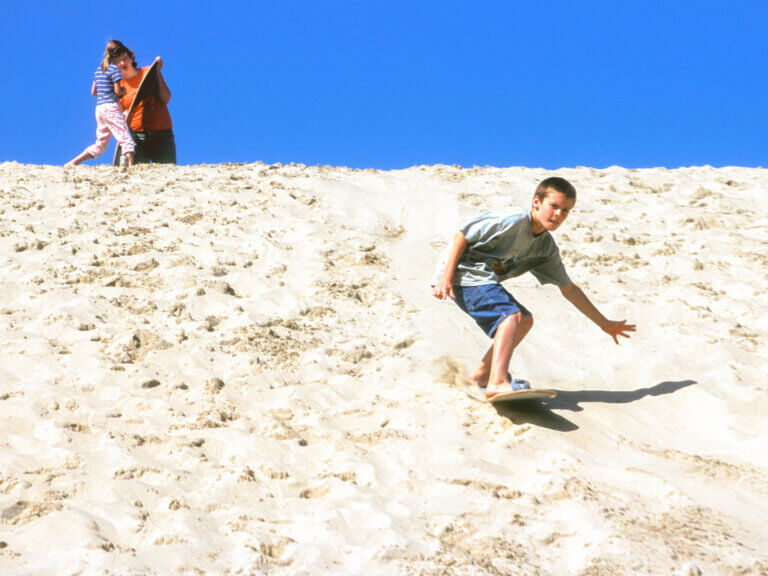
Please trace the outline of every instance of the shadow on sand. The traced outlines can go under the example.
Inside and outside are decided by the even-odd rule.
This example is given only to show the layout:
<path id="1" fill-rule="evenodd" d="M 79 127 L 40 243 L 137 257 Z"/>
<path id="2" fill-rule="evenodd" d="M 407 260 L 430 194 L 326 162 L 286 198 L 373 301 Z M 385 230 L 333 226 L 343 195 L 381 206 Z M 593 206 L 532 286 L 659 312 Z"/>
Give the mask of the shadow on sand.
<path id="1" fill-rule="evenodd" d="M 565 432 L 577 430 L 578 426 L 566 418 L 551 411 L 554 410 L 570 410 L 575 412 L 585 410 L 580 404 L 586 402 L 597 402 L 619 404 L 632 402 L 648 396 L 657 396 L 673 393 L 681 389 L 697 383 L 694 379 L 680 381 L 666 381 L 649 388 L 643 388 L 631 391 L 589 390 L 572 391 L 556 390 L 558 394 L 555 398 L 540 400 L 524 400 L 495 404 L 496 411 L 516 424 L 529 423 L 535 425 Z"/>

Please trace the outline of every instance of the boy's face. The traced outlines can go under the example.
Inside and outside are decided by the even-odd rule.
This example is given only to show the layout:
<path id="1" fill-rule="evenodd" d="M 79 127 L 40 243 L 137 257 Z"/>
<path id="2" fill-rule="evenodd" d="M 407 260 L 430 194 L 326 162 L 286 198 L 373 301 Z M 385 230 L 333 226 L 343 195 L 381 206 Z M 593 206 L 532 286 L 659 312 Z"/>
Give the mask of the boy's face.
<path id="1" fill-rule="evenodd" d="M 542 201 L 534 195 L 532 215 L 534 219 L 545 229 L 551 232 L 555 231 L 566 219 L 575 204 L 575 200 L 569 199 L 563 194 L 553 190 L 549 190 L 547 195 Z"/>

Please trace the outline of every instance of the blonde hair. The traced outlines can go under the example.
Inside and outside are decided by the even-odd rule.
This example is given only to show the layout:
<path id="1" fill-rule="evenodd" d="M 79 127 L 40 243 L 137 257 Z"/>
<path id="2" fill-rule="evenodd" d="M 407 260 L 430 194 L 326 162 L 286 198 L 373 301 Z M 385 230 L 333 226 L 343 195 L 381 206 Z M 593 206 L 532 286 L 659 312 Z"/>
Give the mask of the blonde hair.
<path id="1" fill-rule="evenodd" d="M 106 71 L 110 64 L 117 60 L 121 56 L 124 54 L 129 54 L 133 60 L 134 59 L 133 54 L 122 42 L 112 39 L 107 44 L 104 53 L 105 55 L 101 63 L 101 70 L 102 72 Z M 134 68 L 136 65 L 134 60 L 134 62 Z"/>

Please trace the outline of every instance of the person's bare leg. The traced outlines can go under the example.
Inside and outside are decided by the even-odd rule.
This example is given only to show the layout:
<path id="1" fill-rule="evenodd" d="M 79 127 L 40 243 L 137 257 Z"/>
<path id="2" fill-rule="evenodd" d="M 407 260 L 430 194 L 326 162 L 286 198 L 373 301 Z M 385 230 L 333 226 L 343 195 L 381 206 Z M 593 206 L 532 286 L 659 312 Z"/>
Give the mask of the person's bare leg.
<path id="1" fill-rule="evenodd" d="M 494 338 L 491 367 L 491 371 L 489 377 L 486 389 L 486 395 L 491 396 L 500 391 L 507 389 L 507 374 L 509 365 L 514 348 L 515 334 L 517 330 L 521 315 L 519 313 L 510 316 L 503 320 L 497 329 Z"/>
<path id="2" fill-rule="evenodd" d="M 479 387 L 483 388 L 487 387 L 491 372 L 493 358 L 494 344 L 487 351 L 473 374 L 471 378 Z M 533 320 L 532 316 L 522 316 L 518 323 L 517 329 L 515 332 L 514 341 L 512 350 L 513 352 L 522 341 L 531 329 L 533 325 Z"/>
<path id="3" fill-rule="evenodd" d="M 518 328 L 515 334 L 515 338 L 513 346 L 513 352 L 531 330 L 533 325 L 533 316 L 522 316 L 518 324 Z"/>
<path id="4" fill-rule="evenodd" d="M 499 392 L 508 390 L 509 382 L 508 378 L 509 366 L 513 352 L 532 327 L 533 322 L 532 317 L 525 317 L 518 313 L 505 319 L 498 328 L 494 338 L 491 369 L 486 390 L 486 396 L 492 396 Z"/>
<path id="5" fill-rule="evenodd" d="M 77 165 L 88 159 L 92 159 L 94 157 L 88 152 L 84 152 L 79 155 L 65 164 L 65 166 L 72 166 Z"/>
<path id="6" fill-rule="evenodd" d="M 129 152 L 124 155 L 127 157 L 127 165 L 128 167 L 132 167 L 134 163 L 134 152 Z"/>
<path id="7" fill-rule="evenodd" d="M 483 388 L 487 386 L 488 381 L 490 374 L 492 362 L 493 345 L 487 350 L 480 363 L 471 377 L 471 378 L 477 385 L 479 387 Z"/>

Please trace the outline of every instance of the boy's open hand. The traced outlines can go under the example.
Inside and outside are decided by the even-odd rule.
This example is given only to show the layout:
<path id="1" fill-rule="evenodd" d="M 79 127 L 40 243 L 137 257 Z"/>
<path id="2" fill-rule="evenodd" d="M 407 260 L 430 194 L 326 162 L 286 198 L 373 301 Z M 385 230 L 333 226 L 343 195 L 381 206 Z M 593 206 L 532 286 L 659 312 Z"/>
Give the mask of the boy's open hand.
<path id="1" fill-rule="evenodd" d="M 622 336 L 626 338 L 630 338 L 629 332 L 635 332 L 637 327 L 633 324 L 627 324 L 627 320 L 617 321 L 609 321 L 602 327 L 602 330 L 611 336 L 616 344 L 619 344 L 618 336 Z"/>
<path id="2" fill-rule="evenodd" d="M 453 288 L 452 282 L 444 282 L 442 279 L 438 284 L 434 286 L 433 295 L 437 298 L 443 300 L 449 297 L 455 300 L 455 296 Z"/>

